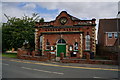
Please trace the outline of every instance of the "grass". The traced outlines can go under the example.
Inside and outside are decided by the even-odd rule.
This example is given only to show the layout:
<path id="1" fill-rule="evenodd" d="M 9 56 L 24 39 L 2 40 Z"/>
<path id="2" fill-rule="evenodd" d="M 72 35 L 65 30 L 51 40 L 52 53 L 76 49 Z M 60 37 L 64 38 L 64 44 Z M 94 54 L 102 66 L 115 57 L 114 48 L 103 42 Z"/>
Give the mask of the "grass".
<path id="1" fill-rule="evenodd" d="M 2 56 L 5 57 L 16 58 L 17 58 L 17 53 L 2 53 Z"/>

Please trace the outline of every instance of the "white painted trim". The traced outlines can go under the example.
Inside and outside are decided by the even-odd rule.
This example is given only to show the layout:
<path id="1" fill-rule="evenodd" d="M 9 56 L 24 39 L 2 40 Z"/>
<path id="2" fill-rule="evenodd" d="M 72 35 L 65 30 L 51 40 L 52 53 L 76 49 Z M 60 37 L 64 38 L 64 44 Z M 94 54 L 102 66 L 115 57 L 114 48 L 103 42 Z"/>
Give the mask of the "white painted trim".
<path id="1" fill-rule="evenodd" d="M 107 33 L 120 33 L 120 32 L 104 32 Z"/>

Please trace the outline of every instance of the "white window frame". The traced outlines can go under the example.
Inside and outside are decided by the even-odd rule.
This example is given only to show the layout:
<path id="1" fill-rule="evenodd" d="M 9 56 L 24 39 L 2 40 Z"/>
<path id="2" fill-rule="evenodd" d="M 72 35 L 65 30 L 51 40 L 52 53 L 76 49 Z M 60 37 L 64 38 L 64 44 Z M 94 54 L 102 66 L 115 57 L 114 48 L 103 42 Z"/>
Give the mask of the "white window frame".
<path id="1" fill-rule="evenodd" d="M 90 35 L 86 35 L 85 38 L 85 50 L 90 50 Z"/>
<path id="2" fill-rule="evenodd" d="M 74 46 L 74 50 L 78 50 L 78 43 L 77 41 L 77 46 L 75 43 Z M 76 47 L 77 49 L 75 49 Z"/>
<path id="3" fill-rule="evenodd" d="M 50 43 L 48 46 L 47 42 L 46 40 L 46 50 L 52 50 L 51 49 Z M 48 42 L 49 44 L 49 41 Z M 48 48 L 49 46 L 49 49 Z"/>
<path id="4" fill-rule="evenodd" d="M 112 38 L 112 33 L 108 33 L 108 38 L 111 38 Z M 111 37 L 110 37 L 110 36 L 111 36 Z"/>
<path id="5" fill-rule="evenodd" d="M 118 33 L 114 33 L 114 38 L 118 38 Z"/>

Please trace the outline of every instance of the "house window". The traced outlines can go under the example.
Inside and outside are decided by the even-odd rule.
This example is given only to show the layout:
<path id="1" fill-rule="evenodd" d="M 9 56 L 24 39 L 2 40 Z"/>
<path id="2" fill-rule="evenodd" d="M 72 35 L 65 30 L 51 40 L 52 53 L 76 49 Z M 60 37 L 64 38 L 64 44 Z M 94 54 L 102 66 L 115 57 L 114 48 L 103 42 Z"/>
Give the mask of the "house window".
<path id="1" fill-rule="evenodd" d="M 108 38 L 112 38 L 112 33 L 108 33 Z"/>
<path id="2" fill-rule="evenodd" d="M 78 50 L 78 43 L 76 41 L 74 45 L 74 50 Z"/>
<path id="3" fill-rule="evenodd" d="M 114 37 L 117 38 L 118 36 L 118 34 L 116 33 L 114 33 Z"/>
<path id="4" fill-rule="evenodd" d="M 88 35 L 86 35 L 85 40 L 85 50 L 90 50 L 90 36 Z"/>
<path id="5" fill-rule="evenodd" d="M 50 48 L 50 42 L 49 44 L 48 40 L 47 38 L 46 46 L 46 50 L 50 50 L 51 46 Z"/>

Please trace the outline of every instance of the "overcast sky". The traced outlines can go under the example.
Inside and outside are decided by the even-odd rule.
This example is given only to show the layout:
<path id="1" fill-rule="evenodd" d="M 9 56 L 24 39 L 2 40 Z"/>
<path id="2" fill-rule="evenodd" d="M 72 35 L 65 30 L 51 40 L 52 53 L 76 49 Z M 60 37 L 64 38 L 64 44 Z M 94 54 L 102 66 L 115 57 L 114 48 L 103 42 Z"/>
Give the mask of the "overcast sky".
<path id="1" fill-rule="evenodd" d="M 2 2 L 2 22 L 6 22 L 6 20 L 7 20 L 3 14 L 5 13 L 6 14 L 9 16 L 14 17 L 22 17 L 25 13 L 25 15 L 30 16 L 33 14 L 31 13 L 37 13 L 42 17 L 46 20 L 44 21 L 49 21 L 54 20 L 59 13 L 64 10 L 65 11 L 66 11 L 73 16 L 74 16 L 80 19 L 90 19 L 95 18 L 97 19 L 96 23 L 97 23 L 96 29 L 98 26 L 99 19 L 108 18 L 116 18 L 118 11 L 119 9 L 120 11 L 120 8 L 118 8 L 118 2 Z"/>
<path id="2" fill-rule="evenodd" d="M 77 17 L 78 18 L 83 19 L 87 19 L 96 18 L 97 20 L 103 18 L 115 18 L 118 12 L 118 3 L 116 2 L 33 2 L 35 3 L 31 2 L 3 2 L 2 5 L 2 19 L 4 23 L 6 20 L 6 19 L 3 14 L 5 13 L 6 14 L 9 16 L 16 17 L 14 16 L 19 17 L 20 17 L 24 15 L 25 14 L 29 16 L 31 16 L 33 12 L 34 13 L 39 13 L 40 17 L 41 17 L 45 18 L 45 22 L 46 21 L 54 20 L 57 15 L 62 11 L 64 10 L 68 12 L 70 14 Z"/>

